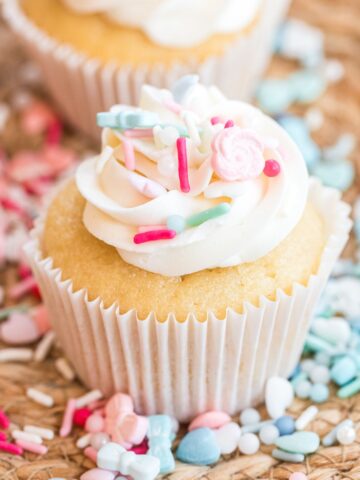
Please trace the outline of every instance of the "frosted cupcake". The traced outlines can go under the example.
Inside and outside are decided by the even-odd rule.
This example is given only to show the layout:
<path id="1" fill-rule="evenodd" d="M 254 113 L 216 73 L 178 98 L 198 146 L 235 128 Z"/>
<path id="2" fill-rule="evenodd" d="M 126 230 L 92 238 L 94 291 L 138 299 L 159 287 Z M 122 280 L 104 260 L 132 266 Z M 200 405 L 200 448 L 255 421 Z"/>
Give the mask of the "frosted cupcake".
<path id="1" fill-rule="evenodd" d="M 134 104 L 138 102 L 141 85 L 145 82 L 164 88 L 169 88 L 175 79 L 186 73 L 198 72 L 206 84 L 216 83 L 227 95 L 236 98 L 246 99 L 255 88 L 257 79 L 264 69 L 270 56 L 274 32 L 285 12 L 290 0 L 229 0 L 195 0 L 63 0 L 5 0 L 4 15 L 23 41 L 30 54 L 39 62 L 50 90 L 60 107 L 75 126 L 97 138 L 100 134 L 94 121 L 97 112 L 108 108 L 115 103 Z"/>
<path id="2" fill-rule="evenodd" d="M 298 361 L 314 306 L 335 261 L 347 240 L 350 224 L 348 206 L 340 201 L 337 193 L 309 179 L 301 152 L 281 127 L 254 107 L 238 101 L 227 100 L 216 87 L 204 87 L 191 76 L 180 79 L 170 91 L 144 85 L 138 109 L 120 105 L 98 115 L 98 123 L 103 129 L 101 154 L 80 164 L 75 177 L 60 188 L 34 232 L 27 250 L 60 341 L 83 381 L 90 387 L 99 388 L 106 394 L 118 391 L 131 393 L 138 411 L 148 414 L 165 412 L 185 421 L 202 411 L 213 409 L 234 413 L 263 399 L 263 389 L 267 378 L 275 375 L 288 376 Z"/>

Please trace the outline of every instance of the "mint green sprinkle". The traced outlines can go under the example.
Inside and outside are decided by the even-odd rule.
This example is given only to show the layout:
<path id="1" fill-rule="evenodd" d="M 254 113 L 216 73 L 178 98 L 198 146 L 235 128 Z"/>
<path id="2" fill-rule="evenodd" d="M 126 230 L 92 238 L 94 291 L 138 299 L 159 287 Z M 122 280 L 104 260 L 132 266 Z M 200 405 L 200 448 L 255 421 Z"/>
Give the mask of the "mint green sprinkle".
<path id="1" fill-rule="evenodd" d="M 347 398 L 352 396 L 360 391 L 360 377 L 357 377 L 357 378 L 347 385 L 341 388 L 337 391 L 337 396 L 342 399 Z"/>
<path id="2" fill-rule="evenodd" d="M 327 352 L 331 354 L 334 350 L 333 346 L 324 340 L 312 334 L 308 334 L 306 341 L 305 346 L 312 351 L 319 352 Z"/>
<path id="3" fill-rule="evenodd" d="M 25 312 L 28 308 L 27 306 L 23 305 L 16 305 L 18 306 L 7 307 L 9 308 L 4 308 L 0 310 L 0 320 L 1 320 L 7 317 L 12 313 L 16 311 L 19 312 Z"/>
<path id="4" fill-rule="evenodd" d="M 225 214 L 229 212 L 231 208 L 228 203 L 224 202 L 219 204 L 213 208 L 205 210 L 199 213 L 193 215 L 187 218 L 186 221 L 187 226 L 192 227 L 198 226 L 207 221 Z"/>
<path id="5" fill-rule="evenodd" d="M 305 380 L 307 380 L 308 375 L 304 372 L 301 372 L 295 376 L 291 379 L 291 383 L 294 388 L 295 388 L 297 384 Z"/>

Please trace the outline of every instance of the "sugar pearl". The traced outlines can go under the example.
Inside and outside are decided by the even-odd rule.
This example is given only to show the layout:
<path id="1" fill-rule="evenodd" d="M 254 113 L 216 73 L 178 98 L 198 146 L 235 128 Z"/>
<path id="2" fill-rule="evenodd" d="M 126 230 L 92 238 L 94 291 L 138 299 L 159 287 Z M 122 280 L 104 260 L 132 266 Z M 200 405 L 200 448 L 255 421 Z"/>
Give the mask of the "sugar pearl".
<path id="1" fill-rule="evenodd" d="M 250 455 L 254 454 L 259 450 L 260 444 L 259 438 L 254 434 L 252 433 L 247 433 L 242 436 L 241 437 L 238 444 L 240 452 L 246 455 Z"/>
<path id="2" fill-rule="evenodd" d="M 247 408 L 242 411 L 240 415 L 240 423 L 243 425 L 248 425 L 255 424 L 259 422 L 261 417 L 259 413 L 256 409 L 252 408 Z"/>
<path id="3" fill-rule="evenodd" d="M 295 430 L 295 422 L 293 418 L 289 416 L 285 415 L 287 416 L 282 416 L 277 419 L 275 423 L 275 425 L 277 428 L 280 434 L 280 436 L 284 435 L 288 435 L 292 434 Z"/>
<path id="4" fill-rule="evenodd" d="M 318 403 L 322 403 L 324 402 L 328 399 L 329 395 L 329 390 L 327 386 L 323 384 L 319 383 L 312 385 L 310 392 L 310 397 L 313 402 Z"/>
<path id="5" fill-rule="evenodd" d="M 92 414 L 86 421 L 85 425 L 85 429 L 86 431 L 91 433 L 95 433 L 103 431 L 105 427 L 105 423 L 103 417 L 97 414 Z"/>
<path id="6" fill-rule="evenodd" d="M 356 435 L 355 429 L 349 426 L 345 426 L 340 428 L 337 432 L 336 437 L 338 441 L 341 445 L 349 445 L 353 443 L 355 441 Z"/>
<path id="7" fill-rule="evenodd" d="M 100 450 L 100 448 L 101 448 L 110 441 L 110 440 L 109 436 L 105 433 L 101 432 L 99 432 L 91 435 L 91 440 L 90 442 L 92 447 L 96 450 Z"/>
<path id="8" fill-rule="evenodd" d="M 298 398 L 306 399 L 309 397 L 312 385 L 309 381 L 305 380 L 304 380 L 300 382 L 295 386 L 295 393 Z"/>
<path id="9" fill-rule="evenodd" d="M 326 366 L 322 365 L 318 365 L 313 368 L 309 374 L 310 380 L 314 383 L 318 383 L 325 384 L 329 383 L 330 379 L 330 374 L 329 370 Z"/>
<path id="10" fill-rule="evenodd" d="M 313 369 L 316 365 L 315 361 L 311 359 L 306 359 L 301 362 L 301 370 L 304 372 L 309 374 Z"/>
<path id="11" fill-rule="evenodd" d="M 167 218 L 167 227 L 169 230 L 173 230 L 178 234 L 183 232 L 186 227 L 186 223 L 185 218 L 179 215 L 172 215 Z"/>
<path id="12" fill-rule="evenodd" d="M 280 435 L 280 433 L 278 429 L 275 425 L 266 425 L 261 428 L 259 435 L 261 442 L 265 444 L 265 445 L 269 445 L 274 444 L 276 440 Z"/>
<path id="13" fill-rule="evenodd" d="M 272 160 L 267 160 L 265 163 L 264 169 L 263 171 L 266 176 L 271 177 L 273 177 L 278 176 L 281 170 L 280 164 L 275 160 L 270 159 Z"/>

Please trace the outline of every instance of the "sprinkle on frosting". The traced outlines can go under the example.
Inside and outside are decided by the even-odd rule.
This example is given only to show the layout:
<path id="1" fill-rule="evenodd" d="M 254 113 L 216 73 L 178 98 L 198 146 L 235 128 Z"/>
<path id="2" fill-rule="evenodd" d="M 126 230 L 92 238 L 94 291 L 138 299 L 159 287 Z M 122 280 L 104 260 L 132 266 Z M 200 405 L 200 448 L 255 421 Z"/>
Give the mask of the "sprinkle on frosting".
<path id="1" fill-rule="evenodd" d="M 229 101 L 215 88 L 200 85 L 196 76 L 189 76 L 179 80 L 171 91 L 145 85 L 142 90 L 138 108 L 118 105 L 98 115 L 98 124 L 103 127 L 103 147 L 100 156 L 84 161 L 78 168 L 76 177 L 78 189 L 87 201 L 83 217 L 85 226 L 93 235 L 116 248 L 124 260 L 145 270 L 171 276 L 188 274 L 207 268 L 224 267 L 254 260 L 266 254 L 287 236 L 300 219 L 306 202 L 308 183 L 306 168 L 300 152 L 281 127 L 254 107 L 241 102 Z"/>

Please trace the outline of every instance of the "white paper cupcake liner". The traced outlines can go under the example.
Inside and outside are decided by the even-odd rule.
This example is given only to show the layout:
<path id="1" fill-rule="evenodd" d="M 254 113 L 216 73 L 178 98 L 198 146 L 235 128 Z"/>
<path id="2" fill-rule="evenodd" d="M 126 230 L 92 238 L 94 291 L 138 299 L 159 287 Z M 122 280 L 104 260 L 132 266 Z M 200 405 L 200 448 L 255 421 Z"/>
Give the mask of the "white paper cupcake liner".
<path id="1" fill-rule="evenodd" d="M 59 108 L 73 125 L 96 140 L 100 140 L 100 132 L 95 121 L 97 112 L 106 110 L 117 103 L 137 105 L 141 86 L 146 83 L 163 88 L 170 88 L 174 81 L 184 74 L 198 73 L 203 84 L 215 84 L 230 98 L 246 100 L 253 92 L 259 78 L 266 67 L 271 55 L 273 38 L 277 26 L 285 14 L 291 0 L 264 0 L 259 20 L 249 33 L 245 34 L 220 56 L 212 56 L 200 63 L 190 57 L 186 63 L 176 63 L 169 67 L 161 65 L 161 58 L 158 65 L 133 67 L 110 64 L 103 65 L 98 61 L 80 54 L 71 47 L 60 43 L 41 30 L 26 17 L 22 10 L 18 0 L 5 0 L 3 8 L 5 17 L 24 45 L 28 52 L 38 63 L 51 93 Z"/>
<path id="2" fill-rule="evenodd" d="M 309 197 L 323 218 L 328 238 L 317 273 L 311 276 L 306 286 L 295 284 L 291 296 L 278 289 L 275 302 L 262 297 L 258 308 L 247 302 L 241 315 L 229 308 L 225 318 L 221 319 L 209 312 L 206 322 L 199 322 L 192 313 L 185 322 L 179 323 L 171 312 L 166 322 L 160 323 L 153 312 L 144 320 L 139 320 L 135 310 L 120 314 L 117 304 L 105 309 L 100 298 L 89 302 L 86 290 L 73 291 L 71 280 L 62 280 L 60 269 L 52 267 L 52 258 L 42 258 L 41 249 L 43 219 L 39 220 L 25 249 L 37 279 L 55 331 L 67 355 L 83 381 L 89 388 L 99 388 L 106 396 L 118 391 L 129 393 L 134 400 L 137 412 L 145 414 L 167 413 L 184 422 L 207 410 L 222 410 L 233 414 L 248 406 L 256 404 L 263 400 L 264 385 L 269 377 L 276 375 L 286 377 L 293 371 L 300 356 L 314 307 L 333 267 L 347 240 L 351 225 L 349 217 L 350 207 L 341 201 L 337 192 L 332 189 L 322 187 L 317 181 L 311 181 Z"/>

